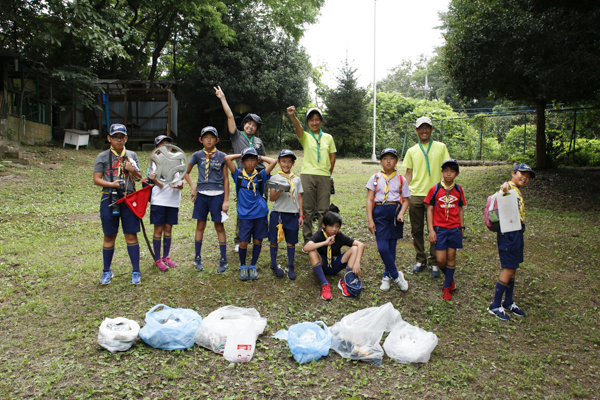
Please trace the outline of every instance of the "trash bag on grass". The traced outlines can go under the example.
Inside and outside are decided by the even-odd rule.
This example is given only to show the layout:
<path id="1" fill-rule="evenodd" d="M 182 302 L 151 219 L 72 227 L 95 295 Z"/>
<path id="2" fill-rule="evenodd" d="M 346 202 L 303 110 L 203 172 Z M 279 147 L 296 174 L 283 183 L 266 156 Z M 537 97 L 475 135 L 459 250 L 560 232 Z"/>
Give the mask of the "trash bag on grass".
<path id="1" fill-rule="evenodd" d="M 426 331 L 418 327 L 411 325 L 404 320 L 393 328 L 383 344 L 384 352 L 397 363 L 424 363 L 428 362 L 431 354 L 438 342 L 438 338 L 434 333 Z"/>
<path id="2" fill-rule="evenodd" d="M 307 363 L 319 359 L 323 356 L 327 356 L 331 347 L 332 335 L 326 324 L 320 320 L 315 322 L 305 322 L 297 324 L 291 326 L 288 331 L 282 330 L 278 331 L 273 337 L 289 341 L 288 345 L 295 360 L 301 363 Z"/>
<path id="3" fill-rule="evenodd" d="M 100 326 L 98 336 L 98 344 L 113 353 L 120 351 L 126 351 L 131 347 L 138 336 L 140 329 L 139 324 L 135 321 L 120 317 L 112 319 L 106 317 Z"/>
<path id="4" fill-rule="evenodd" d="M 149 310 L 146 314 L 145 319 L 146 325 L 140 330 L 139 335 L 144 342 L 153 347 L 168 350 L 186 349 L 194 346 L 194 335 L 197 330 L 202 324 L 202 317 L 196 312 L 190 309 L 172 308 L 162 304 L 158 304 Z M 161 311 L 156 310 L 162 307 Z"/>

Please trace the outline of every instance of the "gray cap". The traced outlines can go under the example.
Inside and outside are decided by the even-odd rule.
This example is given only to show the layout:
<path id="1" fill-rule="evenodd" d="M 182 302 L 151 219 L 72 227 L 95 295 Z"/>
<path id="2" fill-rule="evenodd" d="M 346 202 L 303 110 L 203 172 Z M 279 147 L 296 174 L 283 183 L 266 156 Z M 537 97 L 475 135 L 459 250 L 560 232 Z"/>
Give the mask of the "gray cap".
<path id="1" fill-rule="evenodd" d="M 418 118 L 415 124 L 415 127 L 418 128 L 423 124 L 425 123 L 433 127 L 433 125 L 431 119 L 428 117 L 421 117 L 419 118 Z"/>

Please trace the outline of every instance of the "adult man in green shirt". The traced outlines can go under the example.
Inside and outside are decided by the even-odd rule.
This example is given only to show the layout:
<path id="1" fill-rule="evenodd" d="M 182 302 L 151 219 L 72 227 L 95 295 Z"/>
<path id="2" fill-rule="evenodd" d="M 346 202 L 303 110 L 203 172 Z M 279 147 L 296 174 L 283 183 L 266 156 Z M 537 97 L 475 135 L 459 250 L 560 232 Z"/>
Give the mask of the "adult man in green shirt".
<path id="1" fill-rule="evenodd" d="M 450 158 L 446 145 L 431 138 L 433 126 L 430 117 L 422 117 L 416 120 L 415 128 L 420 142 L 408 150 L 403 161 L 403 165 L 406 169 L 405 177 L 410 187 L 411 195 L 409 206 L 409 213 L 414 246 L 416 253 L 416 263 L 413 267 L 413 272 L 417 273 L 422 271 L 429 260 L 430 273 L 434 278 L 441 274 L 437 265 L 434 243 L 430 243 L 430 253 L 428 258 L 425 251 L 424 230 L 426 223 L 427 208 L 424 200 L 430 188 L 441 181 L 441 167 L 444 161 Z"/>

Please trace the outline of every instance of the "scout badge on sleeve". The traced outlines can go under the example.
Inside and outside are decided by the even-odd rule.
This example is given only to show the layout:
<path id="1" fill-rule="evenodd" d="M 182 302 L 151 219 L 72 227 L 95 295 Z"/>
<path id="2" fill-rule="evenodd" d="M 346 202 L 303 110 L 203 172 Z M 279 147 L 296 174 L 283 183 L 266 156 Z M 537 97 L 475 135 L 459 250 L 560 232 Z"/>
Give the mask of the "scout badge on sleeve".
<path id="1" fill-rule="evenodd" d="M 156 164 L 156 169 L 157 179 L 163 184 L 171 184 L 177 182 L 186 173 L 188 160 L 184 152 L 178 147 L 172 144 L 166 144 L 154 149 L 150 155 L 148 168 L 152 169 L 152 163 Z"/>

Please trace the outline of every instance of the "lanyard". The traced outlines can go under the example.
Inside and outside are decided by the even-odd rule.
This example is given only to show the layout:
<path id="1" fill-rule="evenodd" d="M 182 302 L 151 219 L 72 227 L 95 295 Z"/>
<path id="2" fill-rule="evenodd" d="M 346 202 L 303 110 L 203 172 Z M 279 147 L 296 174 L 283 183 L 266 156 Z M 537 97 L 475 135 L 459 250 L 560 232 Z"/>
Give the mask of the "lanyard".
<path id="1" fill-rule="evenodd" d="M 419 145 L 425 157 L 426 162 L 428 171 L 428 176 L 430 176 L 430 167 L 428 158 L 428 154 L 432 145 L 433 141 L 434 140 L 430 139 L 427 151 L 425 151 L 420 141 L 419 140 Z"/>
<path id="2" fill-rule="evenodd" d="M 309 132 L 313 138 L 314 138 L 317 143 L 318 162 L 319 164 L 320 162 L 321 157 L 320 150 L 320 141 L 323 133 L 321 129 L 319 131 L 318 139 L 310 129 Z"/>
<path id="3" fill-rule="evenodd" d="M 254 137 L 253 135 L 251 139 L 244 133 L 246 132 L 242 131 L 241 133 L 245 138 L 248 141 L 249 147 L 254 148 L 255 148 L 254 144 L 253 143 Z"/>

